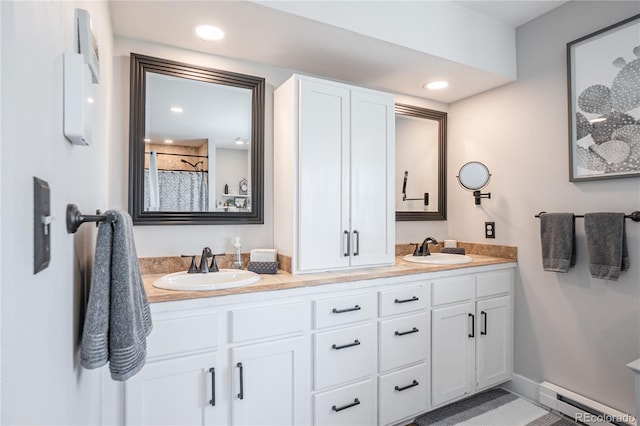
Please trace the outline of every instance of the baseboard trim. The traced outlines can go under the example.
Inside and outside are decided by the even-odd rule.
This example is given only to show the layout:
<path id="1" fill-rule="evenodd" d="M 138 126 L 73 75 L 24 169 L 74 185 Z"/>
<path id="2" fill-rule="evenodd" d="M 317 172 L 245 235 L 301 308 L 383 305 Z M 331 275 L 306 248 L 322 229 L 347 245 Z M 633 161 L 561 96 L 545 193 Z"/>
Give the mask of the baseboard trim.
<path id="1" fill-rule="evenodd" d="M 503 384 L 501 387 L 529 400 L 539 404 L 539 397 L 540 387 L 538 383 L 526 377 L 516 374 L 512 374 L 512 380 L 508 382 Z"/>

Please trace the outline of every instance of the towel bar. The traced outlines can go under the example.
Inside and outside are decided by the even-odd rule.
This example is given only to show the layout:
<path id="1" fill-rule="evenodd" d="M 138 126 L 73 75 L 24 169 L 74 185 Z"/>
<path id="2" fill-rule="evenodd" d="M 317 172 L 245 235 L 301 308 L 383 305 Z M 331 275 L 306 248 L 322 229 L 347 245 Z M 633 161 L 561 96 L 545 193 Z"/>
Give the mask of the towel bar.
<path id="1" fill-rule="evenodd" d="M 116 218 L 115 215 L 111 214 L 102 215 L 98 213 L 97 215 L 82 215 L 78 208 L 75 204 L 67 204 L 66 219 L 67 229 L 68 233 L 75 233 L 80 226 L 81 225 L 86 222 L 101 222 L 105 221 L 108 223 L 115 222 Z"/>
<path id="2" fill-rule="evenodd" d="M 640 222 L 640 211 L 635 211 L 627 215 L 625 215 L 625 218 L 630 219 L 636 222 Z M 547 213 L 543 211 L 533 217 L 539 218 L 541 214 Z M 584 215 L 575 215 L 575 217 L 580 218 L 584 218 Z"/>

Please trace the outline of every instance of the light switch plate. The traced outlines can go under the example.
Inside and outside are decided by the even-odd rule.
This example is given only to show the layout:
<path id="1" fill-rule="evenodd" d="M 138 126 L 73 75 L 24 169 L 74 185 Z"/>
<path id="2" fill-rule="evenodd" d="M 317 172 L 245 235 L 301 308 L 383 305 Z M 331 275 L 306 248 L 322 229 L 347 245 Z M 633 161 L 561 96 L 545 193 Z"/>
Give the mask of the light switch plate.
<path id="1" fill-rule="evenodd" d="M 50 210 L 50 189 L 47 182 L 34 176 L 34 274 L 38 273 L 49 266 L 50 260 L 50 224 L 48 219 L 51 219 Z"/>

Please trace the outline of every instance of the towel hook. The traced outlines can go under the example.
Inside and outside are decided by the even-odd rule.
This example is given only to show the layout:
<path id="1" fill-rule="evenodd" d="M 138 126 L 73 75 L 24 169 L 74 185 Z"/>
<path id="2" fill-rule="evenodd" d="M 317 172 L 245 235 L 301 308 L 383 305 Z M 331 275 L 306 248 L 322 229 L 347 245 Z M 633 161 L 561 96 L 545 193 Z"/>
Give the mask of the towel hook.
<path id="1" fill-rule="evenodd" d="M 96 215 L 83 215 L 75 204 L 68 204 L 66 212 L 66 221 L 67 229 L 68 233 L 75 233 L 80 226 L 81 225 L 86 222 L 104 222 L 111 223 L 116 221 L 116 217 L 113 213 L 108 213 L 105 215 L 98 214 Z"/>

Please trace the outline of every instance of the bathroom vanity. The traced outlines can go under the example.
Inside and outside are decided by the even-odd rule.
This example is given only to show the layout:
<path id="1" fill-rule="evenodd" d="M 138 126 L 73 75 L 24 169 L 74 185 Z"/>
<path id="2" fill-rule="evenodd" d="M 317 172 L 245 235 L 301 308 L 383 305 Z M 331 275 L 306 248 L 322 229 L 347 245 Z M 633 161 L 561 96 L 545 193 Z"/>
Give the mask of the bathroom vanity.
<path id="1" fill-rule="evenodd" d="M 103 424 L 317 425 L 381 425 L 402 424 L 427 411 L 510 379 L 512 371 L 513 288 L 515 261 L 476 255 L 472 264 L 439 266 L 410 264 L 398 258 L 395 266 L 345 272 L 293 275 L 283 272 L 244 287 L 210 292 L 173 292 L 150 287 L 153 276 L 146 282 L 155 327 L 148 339 L 147 365 L 126 383 L 114 383 L 103 369 Z"/>

